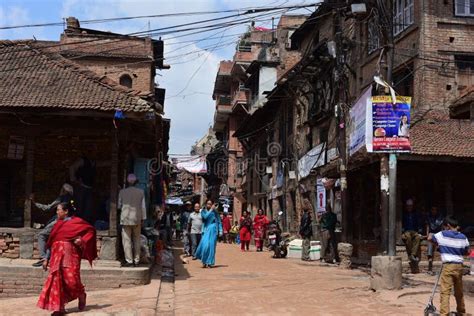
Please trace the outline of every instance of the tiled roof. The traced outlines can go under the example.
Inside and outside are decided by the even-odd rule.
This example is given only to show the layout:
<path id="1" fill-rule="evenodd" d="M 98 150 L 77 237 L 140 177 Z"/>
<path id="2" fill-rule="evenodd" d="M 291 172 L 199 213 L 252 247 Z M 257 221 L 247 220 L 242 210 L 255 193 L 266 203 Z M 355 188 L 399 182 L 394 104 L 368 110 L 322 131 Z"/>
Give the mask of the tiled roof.
<path id="1" fill-rule="evenodd" d="M 410 129 L 410 136 L 412 147 L 412 154 L 423 155 L 429 155 L 450 156 L 463 158 L 474 157 L 474 125 L 468 120 L 449 119 L 447 113 L 442 113 L 439 112 L 426 114 L 422 119 L 413 118 L 413 125 Z"/>
<path id="2" fill-rule="evenodd" d="M 0 41 L 0 107 L 20 108 L 47 108 L 75 110 L 111 111 L 119 109 L 125 112 L 153 112 L 152 104 L 139 97 L 140 92 L 122 86 L 105 76 L 100 76 L 93 72 L 83 68 L 54 52 L 44 52 L 32 42 L 24 41 Z"/>

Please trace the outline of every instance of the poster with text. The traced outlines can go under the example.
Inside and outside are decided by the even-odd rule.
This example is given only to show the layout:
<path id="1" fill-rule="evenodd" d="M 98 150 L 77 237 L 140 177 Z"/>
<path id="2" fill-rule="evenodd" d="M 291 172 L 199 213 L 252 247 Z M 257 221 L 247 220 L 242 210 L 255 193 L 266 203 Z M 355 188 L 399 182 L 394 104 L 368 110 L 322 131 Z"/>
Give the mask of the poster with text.
<path id="1" fill-rule="evenodd" d="M 411 97 L 397 97 L 395 105 L 393 104 L 391 96 L 375 96 L 371 98 L 372 104 L 373 142 L 373 152 L 401 152 L 406 153 L 411 151 L 409 130 L 411 119 L 410 115 Z"/>
<path id="2" fill-rule="evenodd" d="M 326 212 L 326 190 L 324 186 L 321 178 L 317 178 L 316 196 L 316 204 L 317 206 L 316 211 L 318 215 L 322 214 Z"/>

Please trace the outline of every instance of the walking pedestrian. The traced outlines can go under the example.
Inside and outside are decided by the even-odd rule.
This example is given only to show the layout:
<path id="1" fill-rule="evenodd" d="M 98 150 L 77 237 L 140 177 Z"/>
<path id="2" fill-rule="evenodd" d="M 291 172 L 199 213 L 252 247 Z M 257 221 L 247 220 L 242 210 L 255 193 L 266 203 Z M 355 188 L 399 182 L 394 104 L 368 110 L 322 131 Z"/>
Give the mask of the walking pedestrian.
<path id="1" fill-rule="evenodd" d="M 237 241 L 236 239 L 239 233 L 239 226 L 238 221 L 235 221 L 233 226 L 232 226 L 230 230 L 229 237 L 231 243 L 237 243 Z"/>
<path id="2" fill-rule="evenodd" d="M 231 243 L 230 237 L 231 223 L 231 219 L 230 215 L 226 212 L 224 210 L 222 222 L 223 230 L 223 239 L 224 243 Z"/>
<path id="3" fill-rule="evenodd" d="M 183 244 L 185 256 L 187 257 L 191 256 L 191 252 L 190 233 L 188 227 L 189 218 L 191 214 L 192 210 L 192 204 L 189 200 L 185 203 L 185 207 L 180 216 L 180 225 L 182 230 L 183 236 Z"/>
<path id="4" fill-rule="evenodd" d="M 312 234 L 312 221 L 309 204 L 309 201 L 305 201 L 303 207 L 303 214 L 301 218 L 299 233 L 303 240 L 302 249 L 302 255 L 301 259 L 304 261 L 310 261 L 310 246 Z"/>
<path id="5" fill-rule="evenodd" d="M 199 203 L 195 203 L 194 208 L 194 212 L 190 214 L 188 222 L 188 230 L 190 234 L 191 250 L 192 259 L 195 260 L 197 259 L 195 255 L 199 244 L 201 240 L 202 228 L 203 222 L 201 214 L 201 209 Z"/>
<path id="6" fill-rule="evenodd" d="M 244 210 L 242 216 L 240 220 L 240 236 L 241 250 L 242 252 L 247 251 L 249 251 L 249 247 L 252 233 L 252 220 L 248 211 Z"/>
<path id="7" fill-rule="evenodd" d="M 426 236 L 429 236 L 431 234 L 435 234 L 441 231 L 444 222 L 444 218 L 438 210 L 437 206 L 432 206 L 430 213 L 427 218 L 426 223 Z M 433 275 L 435 274 L 432 270 L 433 266 L 433 258 L 435 247 L 435 245 L 432 241 L 428 241 L 427 258 L 428 256 L 428 274 Z"/>
<path id="8" fill-rule="evenodd" d="M 137 182 L 137 177 L 133 174 L 129 174 L 127 177 L 128 187 L 119 191 L 118 206 L 121 210 L 120 219 L 120 223 L 122 227 L 122 241 L 126 263 L 123 265 L 127 267 L 139 265 L 140 260 L 141 241 L 140 238 L 142 225 L 147 216 L 144 192 L 143 190 L 135 186 Z"/>
<path id="9" fill-rule="evenodd" d="M 257 214 L 254 219 L 253 225 L 254 231 L 254 236 L 255 244 L 257 249 L 257 253 L 263 251 L 263 246 L 265 238 L 266 232 L 267 227 L 269 223 L 268 219 L 264 213 L 263 209 L 259 208 Z"/>
<path id="10" fill-rule="evenodd" d="M 173 217 L 173 218 L 175 225 L 175 240 L 181 240 L 183 231 L 181 230 L 183 229 L 181 225 L 181 218 L 182 212 L 180 213 L 175 213 Z"/>
<path id="11" fill-rule="evenodd" d="M 87 259 L 91 265 L 93 260 L 97 259 L 96 236 L 96 232 L 93 226 L 82 219 L 78 217 L 73 216 L 74 209 L 70 203 L 61 203 L 57 205 L 57 215 L 58 219 L 52 230 L 46 247 L 51 250 L 51 259 L 44 261 L 43 266 L 45 270 L 49 267 L 49 273 L 44 285 L 37 303 L 38 308 L 54 311 L 53 315 L 63 315 L 65 312 L 65 304 L 75 299 L 79 299 L 78 307 L 80 311 L 84 310 L 86 305 L 86 293 L 80 277 L 80 271 L 81 259 Z"/>
<path id="12" fill-rule="evenodd" d="M 47 249 L 46 245 L 51 232 L 57 220 L 57 215 L 54 215 L 48 222 L 38 235 L 38 248 L 40 255 L 40 260 L 32 265 L 35 267 L 41 267 L 44 261 L 49 259 L 50 255 L 49 251 Z M 49 204 L 36 203 L 34 194 L 31 194 L 30 197 L 31 202 L 38 208 L 43 211 L 47 211 L 56 210 L 58 204 L 66 202 L 69 203 L 73 200 L 73 188 L 69 183 L 64 183 L 61 188 L 58 197 L 54 201 Z"/>
<path id="13" fill-rule="evenodd" d="M 206 209 L 201 210 L 201 215 L 203 222 L 203 233 L 201 241 L 196 251 L 195 257 L 201 260 L 204 268 L 212 268 L 215 264 L 215 259 L 217 240 L 218 236 L 222 236 L 222 224 L 219 215 L 217 211 L 217 204 L 213 205 L 211 200 L 207 201 L 207 206 L 212 205 L 210 210 Z"/>
<path id="14" fill-rule="evenodd" d="M 406 202 L 406 211 L 403 216 L 402 231 L 403 229 L 402 239 L 405 243 L 407 254 L 409 259 L 412 263 L 416 263 L 419 261 L 419 257 L 421 238 L 420 234 L 419 215 L 414 208 L 414 203 L 412 199 L 408 199 Z"/>
<path id="15" fill-rule="evenodd" d="M 168 206 L 167 207 L 166 205 L 165 210 L 160 219 L 159 224 L 160 236 L 162 236 L 161 238 L 168 248 L 172 247 L 173 226 L 174 227 L 175 226 L 173 213 L 172 212 Z"/>
<path id="16" fill-rule="evenodd" d="M 326 212 L 322 214 L 320 219 L 321 229 L 321 241 L 322 239 L 321 247 L 321 261 L 324 262 L 324 261 L 332 263 L 338 261 L 337 244 L 335 230 L 337 222 L 337 215 L 331 211 L 332 209 L 329 204 L 326 208 Z M 329 250 L 330 257 L 326 257 L 328 250 Z"/>
<path id="17" fill-rule="evenodd" d="M 457 315 L 465 315 L 466 311 L 463 295 L 463 283 L 462 279 L 463 273 L 463 256 L 469 252 L 469 243 L 465 235 L 459 232 L 459 224 L 456 218 L 448 215 L 445 220 L 446 230 L 428 236 L 428 239 L 438 245 L 443 265 L 440 278 L 440 314 L 444 316 L 450 314 L 449 298 L 452 290 L 454 287 L 454 294 L 457 305 Z"/>

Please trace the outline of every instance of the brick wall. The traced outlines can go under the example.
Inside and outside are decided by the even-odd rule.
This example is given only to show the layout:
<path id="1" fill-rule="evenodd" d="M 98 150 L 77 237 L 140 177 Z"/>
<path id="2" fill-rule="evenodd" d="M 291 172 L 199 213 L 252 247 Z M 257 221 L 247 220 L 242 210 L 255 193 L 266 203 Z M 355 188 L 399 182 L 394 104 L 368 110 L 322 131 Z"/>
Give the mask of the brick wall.
<path id="1" fill-rule="evenodd" d="M 440 109 L 446 109 L 453 100 L 459 96 L 460 90 L 465 87 L 460 84 L 459 73 L 454 62 L 454 53 L 462 53 L 474 55 L 474 22 L 469 18 L 454 16 L 454 9 L 453 0 L 446 1 L 415 1 L 415 19 L 414 24 L 395 37 L 395 46 L 394 75 L 402 71 L 413 71 L 414 93 L 413 107 L 421 109 L 431 108 Z M 358 24 L 359 31 L 356 41 L 359 46 L 353 56 L 354 67 L 358 70 L 356 79 L 351 80 L 351 93 L 358 95 L 366 85 L 372 81 L 377 68 L 379 51 L 369 54 L 367 52 L 367 23 Z M 386 64 L 382 64 L 382 72 L 385 72 Z"/>
<path id="2" fill-rule="evenodd" d="M 474 23 L 471 18 L 459 17 L 454 17 L 454 9 L 453 0 L 444 2 L 425 3 L 423 19 L 423 27 L 421 30 L 420 41 L 421 57 L 429 60 L 422 61 L 426 66 L 426 70 L 420 76 L 420 82 L 423 82 L 423 86 L 420 90 L 420 99 L 426 102 L 425 107 L 434 106 L 438 108 L 447 108 L 451 102 L 459 96 L 461 90 L 464 88 L 459 81 L 459 72 L 454 62 L 454 57 L 455 53 L 466 53 L 472 56 L 474 51 Z"/>
<path id="3" fill-rule="evenodd" d="M 150 269 L 144 269 L 138 268 L 125 270 L 120 268 L 109 268 L 95 267 L 92 269 L 88 267 L 86 261 L 83 261 L 81 271 L 81 279 L 85 286 L 87 291 L 94 290 L 104 290 L 118 288 L 125 288 L 148 284 L 151 276 Z M 40 268 L 34 268 L 30 266 L 20 265 L 0 265 L 0 298 L 23 297 L 27 295 L 39 295 L 48 274 Z"/>
<path id="4" fill-rule="evenodd" d="M 15 237 L 11 234 L 5 233 L 1 233 L 0 231 L 0 257 L 5 258 L 14 259 L 19 258 L 20 254 L 20 239 L 19 237 Z"/>
<path id="5" fill-rule="evenodd" d="M 20 236 L 24 233 L 24 229 L 18 229 L 16 234 L 12 229 L 4 229 L 9 231 L 8 232 L 4 231 L 2 233 L 2 228 L 0 228 L 0 258 L 13 259 L 20 259 L 20 249 L 21 243 Z M 33 245 L 33 255 L 28 258 L 22 258 L 25 259 L 38 259 L 40 258 L 38 249 L 37 236 L 36 234 L 40 232 L 40 230 L 36 230 L 34 234 Z M 97 248 L 99 254 L 100 252 L 103 237 L 107 235 L 107 231 L 99 231 L 97 235 Z"/>
<path id="6" fill-rule="evenodd" d="M 60 42 L 64 46 L 55 47 L 50 49 L 59 50 L 66 58 L 71 57 L 73 61 L 95 72 L 100 75 L 106 75 L 118 83 L 121 75 L 128 74 L 132 78 L 133 84 L 131 88 L 145 92 L 154 92 L 154 71 L 151 61 L 142 62 L 154 56 L 153 47 L 152 43 L 150 39 L 138 39 L 110 36 L 99 36 L 84 34 L 68 34 L 62 33 Z M 86 56 L 82 58 L 77 58 L 81 56 Z"/>
<path id="7" fill-rule="evenodd" d="M 132 89 L 144 92 L 153 92 L 154 82 L 152 78 L 152 71 L 151 62 L 136 63 L 136 60 L 118 60 L 95 59 L 96 60 L 88 59 L 77 59 L 73 61 L 95 72 L 100 75 L 105 75 L 118 83 L 119 83 L 121 76 L 127 74 L 132 78 Z"/>

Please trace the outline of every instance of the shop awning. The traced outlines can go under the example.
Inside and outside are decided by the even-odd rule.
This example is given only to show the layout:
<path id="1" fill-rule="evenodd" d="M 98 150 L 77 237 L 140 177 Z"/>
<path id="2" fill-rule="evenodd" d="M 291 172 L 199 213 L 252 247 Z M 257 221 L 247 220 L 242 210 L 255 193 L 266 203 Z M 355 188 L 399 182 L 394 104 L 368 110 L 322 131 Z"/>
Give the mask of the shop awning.
<path id="1" fill-rule="evenodd" d="M 175 197 L 171 197 L 165 200 L 165 204 L 170 205 L 183 205 L 183 202 L 181 198 Z"/>

